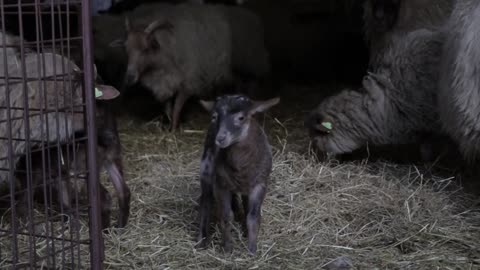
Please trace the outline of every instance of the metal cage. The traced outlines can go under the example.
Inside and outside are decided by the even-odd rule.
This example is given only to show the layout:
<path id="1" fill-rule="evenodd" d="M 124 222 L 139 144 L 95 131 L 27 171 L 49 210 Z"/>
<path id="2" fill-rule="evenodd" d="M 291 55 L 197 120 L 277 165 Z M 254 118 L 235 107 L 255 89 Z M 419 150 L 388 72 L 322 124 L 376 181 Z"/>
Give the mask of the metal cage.
<path id="1" fill-rule="evenodd" d="M 67 0 L 1 0 L 0 5 L 0 219 L 0 269 L 102 269 L 103 243 L 101 228 L 98 176 L 96 160 L 95 108 L 93 56 L 91 34 L 91 1 Z"/>

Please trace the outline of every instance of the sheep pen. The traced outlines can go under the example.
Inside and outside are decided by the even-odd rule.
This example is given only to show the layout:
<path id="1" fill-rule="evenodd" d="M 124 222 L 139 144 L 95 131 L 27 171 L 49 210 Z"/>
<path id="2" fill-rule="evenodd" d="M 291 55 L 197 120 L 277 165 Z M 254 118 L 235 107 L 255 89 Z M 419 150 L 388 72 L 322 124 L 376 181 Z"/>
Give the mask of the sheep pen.
<path id="1" fill-rule="evenodd" d="M 159 117 L 142 121 L 130 114 L 125 106 L 119 109 L 117 122 L 121 141 L 125 180 L 131 190 L 131 204 L 129 220 L 125 228 L 108 228 L 103 235 L 105 242 L 104 269 L 330 269 L 480 269 L 480 183 L 477 178 L 472 183 L 458 179 L 455 168 L 444 168 L 442 163 L 428 164 L 417 162 L 407 153 L 406 162 L 402 163 L 373 158 L 373 148 L 367 148 L 367 157 L 362 159 L 321 162 L 314 156 L 304 121 L 305 114 L 318 105 L 327 94 L 351 86 L 336 82 L 332 84 L 323 81 L 312 86 L 286 82 L 274 78 L 282 101 L 258 119 L 272 144 L 273 164 L 268 191 L 262 207 L 262 224 L 259 233 L 257 254 L 253 257 L 247 253 L 247 238 L 242 236 L 241 227 L 237 220 L 233 224 L 234 252 L 226 255 L 222 250 L 220 225 L 214 219 L 211 240 L 206 249 L 195 249 L 198 226 L 198 214 L 200 191 L 200 161 L 210 117 L 194 100 L 185 109 L 185 121 L 177 132 L 169 133 Z M 84 206 L 80 219 L 80 235 L 71 234 L 72 221 L 41 224 L 42 211 L 38 209 L 34 216 L 39 219 L 26 224 L 21 220 L 23 226 L 34 224 L 34 232 L 84 239 L 89 238 L 88 207 Z M 62 239 L 51 240 L 38 238 L 33 244 L 33 253 L 41 263 L 50 256 L 55 256 L 58 262 L 68 261 L 71 254 L 60 252 L 53 255 L 48 253 L 48 245 L 63 245 Z M 312 19 L 315 12 L 301 11 L 306 19 L 295 22 L 295 28 L 304 23 L 304 33 L 294 37 L 307 40 L 306 35 L 318 31 L 312 25 L 321 24 L 326 28 L 330 25 L 323 20 L 319 22 Z M 323 48 L 315 58 L 308 49 L 297 50 L 304 58 L 321 59 L 325 54 L 339 55 L 346 47 L 339 46 L 338 50 Z M 26 260 L 32 249 L 28 234 L 17 237 L 21 258 Z M 88 269 L 89 259 L 88 243 L 78 247 L 82 263 L 80 268 L 72 259 L 71 269 Z M 0 258 L 8 258 L 11 254 L 10 235 L 0 234 Z M 0 230 L 7 231 L 12 227 L 11 208 L 0 214 Z M 112 195 L 113 213 L 118 210 L 113 186 L 102 169 L 102 181 Z M 305 63 L 293 61 L 280 71 L 295 69 L 301 74 L 310 67 Z M 157 104 L 149 101 L 150 108 L 140 108 L 150 115 Z M 278 42 L 282 52 L 294 46 Z M 0 260 L 0 270 L 11 267 L 8 262 Z M 355 61 L 346 57 L 345 63 L 340 60 L 339 67 Z M 141 107 L 145 105 L 130 101 L 133 106 Z M 325 61 L 323 68 L 330 66 L 331 62 Z"/>
<path id="2" fill-rule="evenodd" d="M 250 257 L 246 251 L 246 239 L 241 237 L 240 225 L 235 222 L 233 232 L 235 249 L 232 255 L 225 255 L 220 246 L 220 231 L 216 222 L 211 244 L 204 250 L 194 250 L 196 233 L 198 199 L 200 194 L 199 179 L 199 165 L 209 116 L 198 107 L 199 113 L 192 113 L 182 130 L 176 133 L 166 132 L 159 121 L 143 122 L 123 115 L 119 120 L 119 131 L 123 145 L 126 180 L 132 191 L 130 223 L 123 229 L 111 229 L 110 234 L 105 234 L 105 269 L 478 269 L 480 265 L 480 210 L 477 197 L 469 195 L 455 183 L 453 176 L 435 175 L 426 166 L 402 165 L 380 161 L 371 162 L 319 163 L 309 154 L 308 138 L 303 127 L 304 109 L 315 106 L 317 101 L 297 86 L 284 86 L 287 98 L 268 113 L 258 118 L 265 129 L 273 148 L 273 168 L 269 190 L 263 206 L 263 224 L 259 234 L 257 257 Z M 82 232 L 88 234 L 87 219 L 81 219 Z M 335 268 L 339 260 L 352 268 Z M 39 249 L 46 243 L 38 241 Z M 3 220 L 1 227 L 9 226 Z M 106 186 L 112 193 L 112 185 Z M 292 95 L 291 89 L 296 89 L 296 93 Z M 89 253 L 86 245 L 83 252 Z"/>

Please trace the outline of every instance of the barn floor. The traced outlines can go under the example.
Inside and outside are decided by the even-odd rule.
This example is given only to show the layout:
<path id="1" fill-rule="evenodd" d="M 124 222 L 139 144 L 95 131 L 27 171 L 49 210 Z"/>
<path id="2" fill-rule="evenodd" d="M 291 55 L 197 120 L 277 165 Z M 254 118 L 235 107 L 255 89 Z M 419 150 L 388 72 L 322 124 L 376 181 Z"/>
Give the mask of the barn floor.
<path id="1" fill-rule="evenodd" d="M 350 263 L 354 269 L 480 269 L 480 208 L 447 176 L 435 176 L 423 166 L 403 165 L 383 162 L 317 163 L 308 153 L 308 142 L 303 126 L 304 109 L 312 108 L 319 99 L 303 96 L 303 88 L 291 86 L 290 95 L 264 117 L 264 124 L 274 150 L 274 166 L 268 193 L 263 209 L 263 222 L 259 236 L 258 253 L 254 258 L 247 255 L 246 242 L 236 227 L 233 255 L 226 255 L 221 251 L 218 227 L 207 250 L 194 250 L 196 230 L 196 201 L 199 195 L 199 163 L 208 117 L 206 113 L 191 114 L 180 132 L 167 134 L 156 120 L 146 123 L 123 117 L 119 120 L 121 136 L 124 146 L 124 156 L 127 180 L 132 192 L 131 218 L 127 227 L 106 235 L 106 269 L 319 269 L 335 260 Z"/>

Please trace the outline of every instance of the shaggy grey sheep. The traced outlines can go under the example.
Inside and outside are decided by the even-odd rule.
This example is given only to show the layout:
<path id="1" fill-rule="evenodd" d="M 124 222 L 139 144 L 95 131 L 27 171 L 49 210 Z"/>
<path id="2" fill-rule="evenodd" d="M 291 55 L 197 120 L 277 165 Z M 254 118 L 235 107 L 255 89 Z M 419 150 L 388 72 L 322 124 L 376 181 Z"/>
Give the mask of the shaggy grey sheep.
<path id="1" fill-rule="evenodd" d="M 134 10 L 130 16 L 134 20 L 127 24 L 128 37 L 126 43 L 128 57 L 127 80 L 128 86 L 140 82 L 152 91 L 159 102 L 174 102 L 171 114 L 173 118 L 171 128 L 176 129 L 179 124 L 180 113 L 185 102 L 191 97 L 202 97 L 212 95 L 216 86 L 230 83 L 232 79 L 231 66 L 231 34 L 228 22 L 223 13 L 207 5 L 193 5 L 183 4 L 177 5 L 158 4 L 141 6 Z M 158 10 L 153 16 L 144 16 L 146 10 Z"/>
<path id="2" fill-rule="evenodd" d="M 393 36 L 393 41 L 381 57 L 382 61 L 378 65 L 363 81 L 363 88 L 358 91 L 345 90 L 337 95 L 327 98 L 313 111 L 307 117 L 306 124 L 314 146 L 318 151 L 332 155 L 347 153 L 369 144 L 375 145 L 398 144 L 414 142 L 420 138 L 422 134 L 438 130 L 435 103 L 438 74 L 438 68 L 443 37 L 437 32 L 422 29 L 408 33 L 404 36 Z"/>
<path id="3" fill-rule="evenodd" d="M 454 141 L 459 145 L 460 150 L 468 161 L 472 161 L 476 158 L 480 150 L 480 29 L 480 2 L 472 0 L 464 0 L 462 1 L 457 1 L 452 15 L 445 28 L 446 39 L 443 52 L 440 75 L 438 102 L 441 123 L 444 131 L 451 136 Z"/>

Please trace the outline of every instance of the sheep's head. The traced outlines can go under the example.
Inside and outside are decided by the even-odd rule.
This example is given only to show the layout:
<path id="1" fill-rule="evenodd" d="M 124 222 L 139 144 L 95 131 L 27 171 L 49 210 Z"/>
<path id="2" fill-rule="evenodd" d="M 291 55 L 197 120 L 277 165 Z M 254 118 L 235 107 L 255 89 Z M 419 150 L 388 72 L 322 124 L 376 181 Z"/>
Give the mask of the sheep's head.
<path id="1" fill-rule="evenodd" d="M 346 153 L 349 153 L 363 147 L 369 141 L 377 142 L 384 139 L 386 118 L 384 108 L 385 97 L 384 92 L 386 87 L 391 87 L 390 81 L 386 78 L 375 74 L 369 73 L 363 80 L 363 87 L 362 91 L 345 90 L 334 96 L 328 97 L 306 116 L 304 125 L 307 129 L 314 149 L 320 159 Z"/>
<path id="2" fill-rule="evenodd" d="M 245 139 L 248 134 L 251 118 L 257 113 L 266 111 L 271 107 L 277 104 L 280 100 L 278 97 L 264 101 L 257 101 L 251 100 L 247 97 L 242 95 L 224 95 L 216 99 L 216 101 L 199 101 L 205 109 L 211 113 L 211 125 L 214 125 L 216 130 L 215 139 L 215 144 L 221 148 L 226 148 Z"/>
<path id="3" fill-rule="evenodd" d="M 356 138 L 356 133 L 352 116 L 354 113 L 353 108 L 349 108 L 348 104 L 354 105 L 361 97 L 355 91 L 345 90 L 343 92 L 335 96 L 330 97 L 326 99 L 318 106 L 306 116 L 304 124 L 307 130 L 311 140 L 313 148 L 317 154 L 318 158 L 322 160 L 328 157 L 332 157 L 339 154 L 350 152 L 360 147 L 361 141 Z M 351 111 L 346 111 L 348 107 Z"/>
<path id="4" fill-rule="evenodd" d="M 382 102 L 383 96 L 378 88 L 371 88 L 364 91 L 355 91 L 346 89 L 334 96 L 331 96 L 322 101 L 318 106 L 305 117 L 305 127 L 307 130 L 313 147 L 319 159 L 330 158 L 340 154 L 349 153 L 358 149 L 365 145 L 378 131 L 378 125 L 376 116 L 372 116 L 371 113 L 379 102 Z M 369 86 L 371 78 L 367 76 L 364 80 L 364 84 Z M 377 114 L 382 114 L 382 111 L 378 111 Z"/>
<path id="5" fill-rule="evenodd" d="M 126 85 L 132 85 L 138 82 L 142 75 L 148 70 L 161 63 L 157 63 L 159 60 L 155 57 L 161 49 L 161 46 L 154 34 L 157 31 L 163 30 L 170 31 L 173 27 L 171 23 L 167 21 L 162 21 L 158 20 L 153 22 L 143 30 L 132 29 L 128 18 L 126 18 L 125 24 L 127 32 L 127 38 L 125 42 L 125 46 L 128 57 L 128 63 L 126 77 Z"/>

